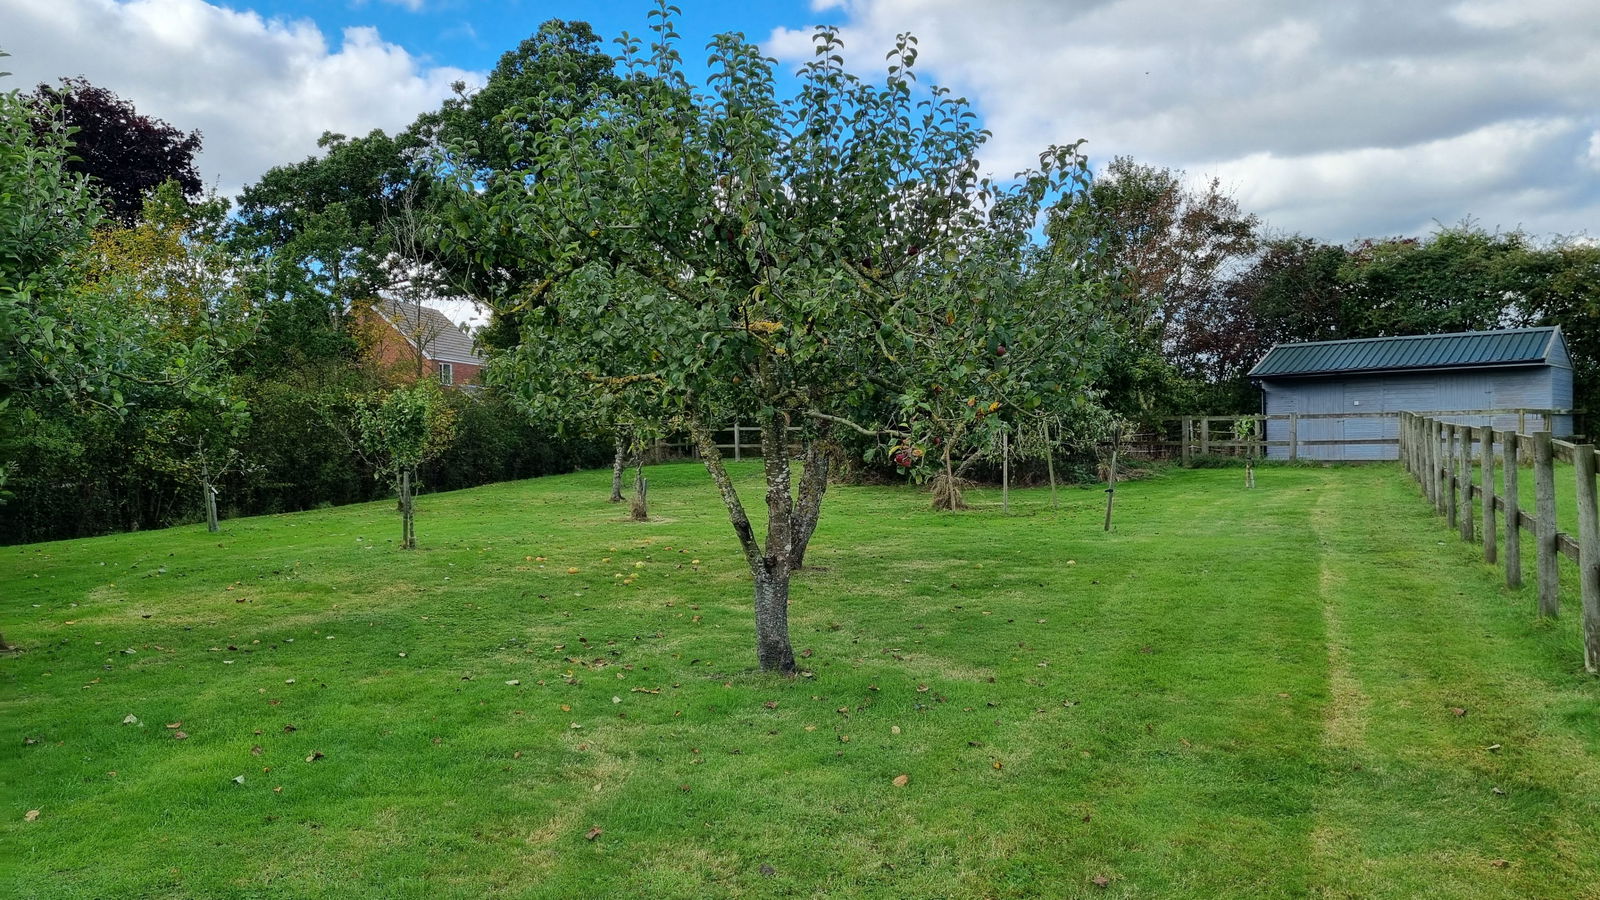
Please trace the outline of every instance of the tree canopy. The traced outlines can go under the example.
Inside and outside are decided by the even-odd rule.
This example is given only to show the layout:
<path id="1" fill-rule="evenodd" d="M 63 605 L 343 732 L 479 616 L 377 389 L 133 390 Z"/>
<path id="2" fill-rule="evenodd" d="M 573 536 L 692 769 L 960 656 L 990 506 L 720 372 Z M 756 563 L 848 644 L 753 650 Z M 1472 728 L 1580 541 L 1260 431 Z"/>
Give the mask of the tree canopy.
<path id="1" fill-rule="evenodd" d="M 80 77 L 60 79 L 59 85 L 39 84 L 33 97 L 35 130 L 42 135 L 64 126 L 72 131 L 73 152 L 67 163 L 67 170 L 88 176 L 96 186 L 109 215 L 127 225 L 138 219 L 147 196 L 165 182 L 175 182 L 186 198 L 197 199 L 204 188 L 194 158 L 203 145 L 199 130 L 186 133 L 160 119 L 139 113 L 132 103 Z"/>
<path id="2" fill-rule="evenodd" d="M 985 137 L 965 102 L 936 87 L 923 90 L 914 82 L 915 40 L 903 35 L 891 51 L 882 83 L 863 81 L 844 67 L 838 33 L 822 28 L 794 95 L 779 97 L 771 61 L 736 34 L 714 38 L 707 84 L 692 86 L 683 73 L 669 7 L 653 11 L 650 41 L 627 36 L 618 60 L 625 84 L 568 119 L 550 114 L 567 100 L 560 86 L 549 86 L 506 114 L 502 132 L 512 165 L 483 185 L 467 165 L 446 165 L 458 174 L 455 248 L 470 254 L 477 235 L 517 231 L 536 237 L 536 262 L 552 275 L 518 293 L 511 308 L 524 316 L 521 347 L 501 362 L 501 380 L 525 383 L 534 402 L 553 412 L 609 394 L 646 394 L 659 404 L 659 414 L 691 432 L 721 494 L 755 580 L 757 657 L 764 670 L 795 670 L 786 622 L 790 572 L 820 510 L 830 431 L 842 429 L 904 443 L 935 434 L 930 391 L 981 392 L 986 410 L 1030 409 L 1080 388 L 1085 298 L 1074 267 L 1049 265 L 1029 237 L 1048 200 L 1085 181 L 1085 160 L 1076 146 L 1051 148 L 1038 169 L 1004 185 L 979 177 L 975 153 Z M 710 432 L 733 416 L 760 424 L 765 472 L 766 537 L 758 539 Z M 788 450 L 792 433 L 807 447 L 800 496 L 794 497 Z"/>

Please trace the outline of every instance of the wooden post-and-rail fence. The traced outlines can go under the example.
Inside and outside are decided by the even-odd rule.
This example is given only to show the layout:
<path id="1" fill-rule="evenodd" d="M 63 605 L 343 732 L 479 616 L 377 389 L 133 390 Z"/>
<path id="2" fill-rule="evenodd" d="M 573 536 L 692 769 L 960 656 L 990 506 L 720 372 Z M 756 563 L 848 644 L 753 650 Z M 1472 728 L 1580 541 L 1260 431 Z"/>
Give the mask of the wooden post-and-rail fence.
<path id="1" fill-rule="evenodd" d="M 743 460 L 746 456 L 760 457 L 762 452 L 759 426 L 735 422 L 733 425 L 713 430 L 713 441 L 718 448 L 735 460 Z M 650 450 L 651 460 L 660 462 L 670 458 L 693 457 L 698 451 L 685 435 L 677 435 L 667 439 L 658 440 Z M 787 429 L 790 455 L 799 453 L 801 428 L 790 424 Z"/>
<path id="2" fill-rule="evenodd" d="M 1400 450 L 1402 464 L 1417 480 L 1426 498 L 1465 541 L 1481 541 L 1485 562 L 1504 564 L 1506 584 L 1514 589 L 1522 585 L 1521 532 L 1526 527 L 1533 536 L 1539 616 L 1554 617 L 1559 613 L 1560 557 L 1565 555 L 1578 566 L 1585 669 L 1600 674 L 1600 505 L 1597 501 L 1597 472 L 1600 462 L 1595 446 L 1552 439 L 1551 431 L 1522 432 L 1443 422 L 1427 414 L 1401 413 Z M 1555 465 L 1558 460 L 1572 463 L 1577 481 L 1573 499 L 1577 513 L 1578 537 L 1559 530 Z M 1522 508 L 1518 487 L 1521 468 L 1531 457 L 1536 499 L 1532 514 Z M 1496 487 L 1496 466 L 1503 469 L 1503 487 Z M 1497 531 L 1504 522 L 1504 544 Z M 1474 468 L 1478 473 L 1478 483 L 1473 483 Z"/>
<path id="3" fill-rule="evenodd" d="M 1402 414 L 1394 411 L 1348 411 L 1329 413 L 1285 413 L 1219 416 L 1172 416 L 1156 421 L 1154 433 L 1134 435 L 1129 442 L 1141 455 L 1159 458 L 1176 458 L 1188 466 L 1196 456 L 1217 455 L 1271 457 L 1270 448 L 1280 448 L 1287 460 L 1326 459 L 1331 447 L 1338 457 L 1355 448 L 1370 451 L 1342 461 L 1373 461 L 1391 458 L 1401 440 L 1395 425 Z M 1514 408 L 1432 411 L 1429 416 L 1480 419 L 1516 419 L 1516 431 L 1526 433 L 1531 422 L 1548 429 L 1553 418 L 1575 416 L 1575 409 Z M 1331 424 L 1362 423 L 1361 433 L 1383 436 L 1350 437 L 1342 436 L 1314 437 L 1319 431 L 1325 434 Z M 1281 427 L 1270 429 L 1277 435 L 1269 439 L 1269 423 L 1278 423 Z M 1245 422 L 1251 423 L 1247 430 L 1238 427 Z"/>

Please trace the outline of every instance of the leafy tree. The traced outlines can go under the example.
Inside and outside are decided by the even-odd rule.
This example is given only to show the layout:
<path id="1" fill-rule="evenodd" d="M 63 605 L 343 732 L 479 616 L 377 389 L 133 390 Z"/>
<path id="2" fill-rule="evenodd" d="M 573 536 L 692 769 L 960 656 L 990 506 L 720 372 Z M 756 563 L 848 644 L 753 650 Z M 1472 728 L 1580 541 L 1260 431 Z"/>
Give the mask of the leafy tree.
<path id="1" fill-rule="evenodd" d="M 71 358 L 57 357 L 52 351 L 60 344 L 50 321 L 70 277 L 66 259 L 88 241 L 100 212 L 84 179 L 68 169 L 68 141 L 64 126 L 35 131 L 31 105 L 15 91 L 0 92 L 0 501 L 4 501 L 6 483 L 18 451 L 15 438 L 38 419 L 29 407 L 44 401 L 45 393 L 58 400 L 94 387 L 74 379 Z M 0 634 L 0 650 L 11 649 Z"/>
<path id="2" fill-rule="evenodd" d="M 448 446 L 454 435 L 454 415 L 437 384 L 427 379 L 415 384 L 394 389 L 380 396 L 358 398 L 355 402 L 355 429 L 359 446 L 381 476 L 389 479 L 397 491 L 402 519 L 402 549 L 415 549 L 414 512 L 414 485 L 418 467 L 441 454 Z"/>
<path id="3" fill-rule="evenodd" d="M 1189 332 L 1189 346 L 1196 356 L 1206 360 L 1203 382 L 1210 389 L 1196 396 L 1207 412 L 1248 411 L 1259 407 L 1258 393 L 1244 376 L 1276 343 L 1333 340 L 1356 335 L 1360 312 L 1352 307 L 1349 288 L 1341 273 L 1349 256 L 1344 248 L 1297 235 L 1264 240 L 1249 265 L 1229 279 L 1217 301 L 1196 315 Z"/>
<path id="4" fill-rule="evenodd" d="M 1567 240 L 1533 253 L 1523 254 L 1516 268 L 1512 289 L 1520 324 L 1560 325 L 1567 339 L 1574 364 L 1575 405 L 1587 413 L 1589 423 L 1600 421 L 1600 351 L 1600 245 L 1584 240 Z M 1597 429 L 1591 423 L 1588 430 L 1592 433 Z"/>
<path id="5" fill-rule="evenodd" d="M 1241 210 L 1215 179 L 1198 189 L 1185 186 L 1183 173 L 1141 164 L 1120 156 L 1107 165 L 1087 190 L 1065 196 L 1051 227 L 1068 227 L 1093 236 L 1092 252 L 1085 254 L 1113 284 L 1105 296 L 1107 313 L 1123 337 L 1110 351 L 1100 383 L 1106 402 L 1123 415 L 1137 418 L 1181 405 L 1184 379 L 1206 379 L 1211 358 L 1204 342 L 1208 310 L 1218 302 L 1226 277 L 1254 251 L 1258 221 Z M 1080 240 L 1068 244 L 1079 254 Z"/>
<path id="6" fill-rule="evenodd" d="M 161 184 L 175 182 L 187 198 L 198 199 L 204 187 L 194 160 L 203 143 L 199 130 L 186 133 L 158 118 L 140 114 L 133 104 L 81 77 L 60 79 L 59 86 L 39 84 L 33 98 L 36 133 L 42 136 L 64 127 L 72 134 L 73 151 L 67 170 L 88 176 L 97 189 L 109 215 L 127 225 L 140 218 L 146 197 Z"/>
<path id="7" fill-rule="evenodd" d="M 503 54 L 482 89 L 470 94 L 461 89 L 436 112 L 421 115 L 409 132 L 425 143 L 453 147 L 451 163 L 458 177 L 469 178 L 487 193 L 521 190 L 514 181 L 495 176 L 513 170 L 528 172 L 529 160 L 517 155 L 517 145 L 585 113 L 598 99 L 627 89 L 614 70 L 615 60 L 603 51 L 600 40 L 586 22 L 550 19 L 514 49 Z M 470 247 L 458 247 L 455 253 L 437 246 L 432 261 L 442 271 L 452 290 L 488 306 L 493 316 L 479 338 L 485 347 L 495 350 L 515 346 L 520 336 L 520 308 L 515 300 L 519 294 L 553 274 L 540 264 L 540 253 L 530 248 L 541 237 L 516 228 L 477 232 Z M 515 132 L 513 141 L 501 133 L 507 126 Z M 537 106 L 527 107 L 530 98 L 541 98 Z M 508 113 L 520 110 L 510 123 Z"/>
<path id="8" fill-rule="evenodd" d="M 415 196 L 426 187 L 416 179 L 417 140 L 404 136 L 397 138 L 376 130 L 357 139 L 327 132 L 318 142 L 324 155 L 272 169 L 240 196 L 236 224 L 230 237 L 235 249 L 253 260 L 263 275 L 255 288 L 267 300 L 268 334 L 283 330 L 285 343 L 305 345 L 336 354 L 350 352 L 344 337 L 345 316 L 354 303 L 375 297 L 393 282 L 393 272 L 385 266 L 395 248 L 389 217 L 403 205 L 412 208 L 427 201 Z M 333 339 L 315 337 L 317 331 L 331 335 Z"/>
<path id="9" fill-rule="evenodd" d="M 919 93 L 911 73 L 916 47 L 909 35 L 896 42 L 883 83 L 871 85 L 844 70 L 836 31 L 819 30 L 816 58 L 800 72 L 797 94 L 779 99 L 770 61 L 739 36 L 721 35 L 711 42 L 709 84 L 696 90 L 683 75 L 668 6 L 652 12 L 652 43 L 625 36 L 619 61 L 629 89 L 598 98 L 584 113 L 558 122 L 543 114 L 564 95 L 551 86 L 506 117 L 502 133 L 513 165 L 485 191 L 468 175 L 457 183 L 457 249 L 468 252 L 479 234 L 518 230 L 538 237 L 528 250 L 550 276 L 519 293 L 523 340 L 509 362 L 537 405 L 557 415 L 604 393 L 641 392 L 661 406 L 661 420 L 690 433 L 727 509 L 754 581 L 757 660 L 766 671 L 796 670 L 786 622 L 791 572 L 820 514 L 833 428 L 897 441 L 930 433 L 921 401 L 934 355 L 990 370 L 996 395 L 1026 410 L 1051 391 L 1071 392 L 1077 366 L 1063 366 L 1048 385 L 1033 380 L 1050 353 L 1074 357 L 1080 298 L 1058 267 L 1036 277 L 1027 270 L 1030 231 L 1047 198 L 1084 175 L 1077 148 L 1056 148 L 1011 188 L 978 179 L 975 153 L 984 138 L 965 103 L 936 88 Z M 766 534 L 758 537 L 712 437 L 712 427 L 735 417 L 759 423 L 763 455 Z M 645 283 L 638 291 L 560 290 L 577 272 L 594 265 Z M 797 498 L 788 450 L 790 425 L 799 426 L 805 461 Z M 991 315 L 1019 326 L 1014 334 L 990 334 L 983 325 Z M 955 336 L 937 346 L 926 339 L 939 322 Z M 1005 311 L 1013 305 L 1032 308 L 1030 322 Z M 550 122 L 544 129 L 521 128 L 527 120 Z M 1005 340 L 1009 355 L 997 358 L 992 349 Z M 991 363 L 1016 356 L 1026 367 Z"/>
<path id="10" fill-rule="evenodd" d="M 1349 328 L 1358 337 L 1495 329 L 1507 323 L 1511 269 L 1519 256 L 1533 248 L 1527 236 L 1519 232 L 1491 233 L 1466 223 L 1458 227 L 1442 229 L 1425 239 L 1405 238 L 1358 241 L 1349 251 L 1340 274 L 1345 283 L 1350 308 L 1357 313 Z"/>
<path id="11" fill-rule="evenodd" d="M 132 226 L 103 229 L 80 259 L 75 303 L 117 310 L 142 328 L 148 364 L 137 378 L 141 401 L 125 416 L 141 435 L 135 458 L 151 471 L 171 476 L 198 487 L 210 530 L 217 531 L 216 497 L 218 480 L 240 459 L 238 443 L 249 420 L 248 405 L 235 382 L 233 355 L 254 337 L 257 319 L 236 261 L 221 242 L 227 203 L 215 198 L 191 205 L 170 181 L 156 189 L 146 201 L 142 219 Z"/>
<path id="12" fill-rule="evenodd" d="M 0 93 L 0 414 L 24 394 L 36 400 L 108 402 L 116 389 L 87 349 L 76 343 L 60 324 L 71 306 L 65 301 L 73 278 L 72 258 L 90 242 L 102 215 L 85 177 L 69 169 L 70 142 L 65 124 L 46 129 L 35 128 L 33 104 L 13 91 Z"/>

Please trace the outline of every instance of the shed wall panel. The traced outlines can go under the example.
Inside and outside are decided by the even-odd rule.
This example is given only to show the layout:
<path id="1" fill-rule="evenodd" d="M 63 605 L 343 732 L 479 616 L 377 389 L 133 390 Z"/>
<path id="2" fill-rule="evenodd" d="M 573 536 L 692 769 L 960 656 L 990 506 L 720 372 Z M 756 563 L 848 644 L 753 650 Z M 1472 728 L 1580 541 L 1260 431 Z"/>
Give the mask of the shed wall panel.
<path id="1" fill-rule="evenodd" d="M 1565 343 L 1564 336 L 1558 332 L 1553 339 L 1546 359 L 1551 366 L 1570 368 L 1573 365 Z"/>
<path id="2" fill-rule="evenodd" d="M 1462 410 L 1505 408 L 1570 408 L 1572 401 L 1571 369 L 1541 367 L 1314 377 L 1262 381 L 1265 411 L 1269 416 L 1293 412 L 1308 414 Z M 1358 418 L 1301 420 L 1297 430 L 1300 441 L 1351 441 L 1398 437 L 1398 417 L 1378 419 Z M 1397 445 L 1334 444 L 1300 447 L 1300 458 L 1337 460 L 1397 459 Z M 1445 417 L 1446 421 L 1506 429 L 1518 427 L 1517 415 L 1490 416 L 1465 414 Z M 1268 440 L 1288 440 L 1288 422 L 1268 421 Z M 1571 433 L 1570 417 L 1558 417 L 1553 426 L 1558 435 Z M 1530 431 L 1547 427 L 1540 416 L 1528 416 L 1525 425 Z M 1288 458 L 1288 447 L 1269 447 L 1268 458 Z"/>
<path id="3" fill-rule="evenodd" d="M 1551 408 L 1572 409 L 1575 401 L 1574 392 L 1574 372 L 1572 368 L 1553 368 L 1549 370 L 1550 382 L 1550 395 L 1552 399 Z M 1552 429 L 1557 436 L 1567 436 L 1574 433 L 1574 416 L 1567 415 L 1554 417 Z"/>

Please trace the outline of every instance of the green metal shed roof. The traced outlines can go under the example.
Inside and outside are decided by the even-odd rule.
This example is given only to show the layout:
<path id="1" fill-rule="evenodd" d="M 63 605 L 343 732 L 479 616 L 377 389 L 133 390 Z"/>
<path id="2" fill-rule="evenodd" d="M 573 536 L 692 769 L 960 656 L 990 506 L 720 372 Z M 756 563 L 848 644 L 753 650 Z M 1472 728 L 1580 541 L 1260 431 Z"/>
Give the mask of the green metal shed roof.
<path id="1" fill-rule="evenodd" d="M 1249 373 L 1251 378 L 1304 376 L 1345 373 L 1425 369 L 1439 369 L 1535 365 L 1546 362 L 1556 342 L 1562 340 L 1557 326 L 1488 331 L 1390 337 L 1275 345 Z"/>

